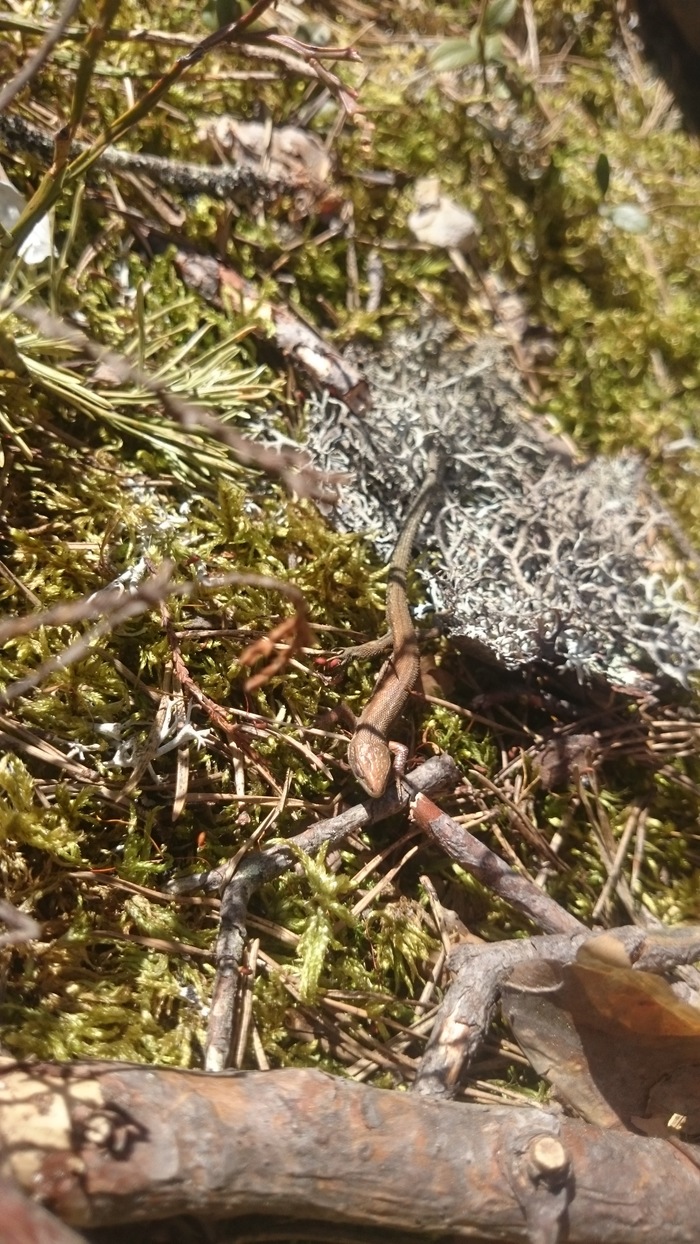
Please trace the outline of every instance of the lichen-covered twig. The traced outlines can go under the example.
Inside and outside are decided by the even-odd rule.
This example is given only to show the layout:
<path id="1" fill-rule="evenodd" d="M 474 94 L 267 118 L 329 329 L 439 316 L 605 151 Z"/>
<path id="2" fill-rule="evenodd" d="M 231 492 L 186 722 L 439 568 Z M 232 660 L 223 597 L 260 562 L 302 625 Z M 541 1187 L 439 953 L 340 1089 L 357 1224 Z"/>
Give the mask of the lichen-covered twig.
<path id="1" fill-rule="evenodd" d="M 110 146 L 105 149 L 93 169 L 88 171 L 90 176 L 101 171 L 114 171 L 149 177 L 160 186 L 190 196 L 204 193 L 215 199 L 233 203 L 265 202 L 295 189 L 294 179 L 284 180 L 260 168 L 233 162 L 221 167 L 199 163 L 176 161 L 149 153 L 133 152 Z M 49 159 L 53 150 L 53 136 L 15 115 L 0 116 L 0 135 L 10 150 L 28 151 Z M 76 141 L 71 144 L 70 152 L 75 157 L 89 150 L 89 144 Z"/>

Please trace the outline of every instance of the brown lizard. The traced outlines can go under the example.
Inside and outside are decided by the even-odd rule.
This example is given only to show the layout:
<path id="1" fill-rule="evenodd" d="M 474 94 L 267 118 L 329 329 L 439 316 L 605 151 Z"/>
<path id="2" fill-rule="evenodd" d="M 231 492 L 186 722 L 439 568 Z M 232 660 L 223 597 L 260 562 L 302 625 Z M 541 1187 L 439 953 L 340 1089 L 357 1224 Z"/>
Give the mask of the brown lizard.
<path id="1" fill-rule="evenodd" d="M 348 749 L 348 761 L 353 774 L 371 797 L 378 798 L 384 793 L 392 766 L 392 746 L 387 740 L 388 730 L 406 702 L 419 674 L 419 654 L 417 637 L 408 604 L 406 589 L 408 568 L 413 544 L 428 505 L 439 480 L 440 458 L 436 450 L 429 452 L 426 478 L 407 515 L 389 564 L 386 605 L 388 631 L 376 640 L 353 648 L 344 649 L 339 655 L 343 661 L 369 658 L 391 647 L 392 653 L 380 674 L 371 697 L 357 722 Z"/>

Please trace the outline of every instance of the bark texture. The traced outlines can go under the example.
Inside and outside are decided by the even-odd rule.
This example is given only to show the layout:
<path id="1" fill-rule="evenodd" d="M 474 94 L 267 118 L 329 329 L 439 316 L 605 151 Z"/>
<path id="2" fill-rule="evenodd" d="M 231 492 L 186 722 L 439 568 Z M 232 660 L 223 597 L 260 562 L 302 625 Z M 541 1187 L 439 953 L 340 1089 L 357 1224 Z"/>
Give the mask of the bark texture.
<path id="1" fill-rule="evenodd" d="M 692 1244 L 700 1240 L 700 1172 L 689 1156 L 663 1141 L 594 1128 L 535 1108 L 469 1106 L 382 1091 L 313 1071 L 208 1074 L 119 1064 L 29 1065 L 5 1064 L 0 1095 L 1 1174 L 73 1226 L 88 1228 L 186 1215 L 211 1222 L 248 1219 L 257 1214 L 330 1225 L 330 1235 L 371 1229 L 453 1240 L 568 1240 L 573 1244 L 641 1244 L 645 1241 Z"/>

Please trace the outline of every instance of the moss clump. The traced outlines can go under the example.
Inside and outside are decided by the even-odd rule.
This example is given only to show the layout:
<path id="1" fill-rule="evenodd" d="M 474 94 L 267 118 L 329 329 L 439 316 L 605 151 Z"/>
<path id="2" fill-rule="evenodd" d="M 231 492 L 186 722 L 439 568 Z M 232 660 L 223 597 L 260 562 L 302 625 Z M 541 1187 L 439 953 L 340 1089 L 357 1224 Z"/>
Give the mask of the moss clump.
<path id="1" fill-rule="evenodd" d="M 492 326 L 493 306 L 482 296 L 484 275 L 519 293 L 527 326 L 544 328 L 556 347 L 555 359 L 534 372 L 540 410 L 588 450 L 638 449 L 692 537 L 700 539 L 700 503 L 695 489 L 700 311 L 692 262 L 700 220 L 697 150 L 650 73 L 632 68 L 610 3 L 535 0 L 536 57 L 517 16 L 487 60 L 439 73 L 431 56 L 440 43 L 469 33 L 479 6 L 379 4 L 371 31 L 357 25 L 352 8 L 306 5 L 298 18 L 321 20 L 335 44 L 356 43 L 365 64 L 335 66 L 347 84 L 362 80 L 363 121 L 353 130 L 319 84 L 290 70 L 262 79 L 233 74 L 270 65 L 222 49 L 185 76 L 119 144 L 180 160 L 199 158 L 196 123 L 223 112 L 293 124 L 307 119 L 332 140 L 343 215 L 297 220 L 288 197 L 259 209 L 173 197 L 142 179 L 112 175 L 67 182 L 54 210 L 59 259 L 34 273 L 15 263 L 5 271 L 9 299 L 42 303 L 168 384 L 250 434 L 296 435 L 302 425 L 295 378 L 270 365 L 256 316 L 209 305 L 184 286 L 164 235 L 182 231 L 278 299 L 286 297 L 340 343 L 359 334 L 373 340 L 424 305 L 450 318 L 470 341 Z M 215 904 L 172 905 L 156 892 L 166 877 L 293 834 L 350 791 L 339 729 L 324 716 L 345 694 L 361 705 L 373 679 L 365 668 L 341 681 L 309 651 L 251 694 L 240 651 L 292 613 L 290 603 L 266 588 L 233 586 L 178 599 L 95 636 L 78 662 L 53 666 L 37 687 L 3 709 L 5 755 L 0 762 L 0 865 L 7 897 L 43 922 L 42 940 L 8 955 L 2 1018 L 7 1049 L 43 1057 L 111 1057 L 186 1065 L 201 1063 L 217 926 Z M 126 591 L 167 558 L 176 582 L 240 571 L 272 575 L 303 589 L 319 644 L 332 648 L 351 631 L 373 636 L 383 623 L 383 572 L 360 539 L 334 533 L 312 503 L 290 498 L 210 440 L 168 421 L 153 393 L 100 372 L 79 350 L 26 327 L 4 304 L 0 312 L 0 426 L 4 443 L 0 584 L 6 614 L 44 610 L 120 581 Z M 490 940 L 524 933 L 522 922 L 423 843 L 417 859 L 392 850 L 398 827 L 382 825 L 329 858 L 310 861 L 257 894 L 251 914 L 267 963 L 254 986 L 253 1023 L 270 1062 L 319 1065 L 392 1084 L 408 1073 L 424 1039 L 407 1033 L 434 962 L 440 929 L 419 882 L 427 872 L 470 931 Z M 697 917 L 697 735 L 692 704 L 644 726 L 655 747 L 605 762 L 599 790 L 545 792 L 534 765 L 537 738 L 566 721 L 566 711 L 517 704 L 459 716 L 443 705 L 425 713 L 417 743 L 450 751 L 463 769 L 489 776 L 505 799 L 465 787 L 450 807 L 490 841 L 535 873 L 542 863 L 507 811 L 514 800 L 546 837 L 558 830 L 565 870 L 546 879 L 550 892 L 573 913 L 589 921 L 608 873 L 599 842 L 618 843 L 634 805 L 644 806 L 635 899 L 669 922 Z M 174 62 L 172 46 L 116 37 L 101 48 L 82 113 L 81 136 L 91 143 L 128 107 L 124 81 L 139 95 Z M 483 230 L 466 282 L 446 253 L 416 248 L 406 228 L 414 180 L 438 172 L 445 191 L 478 214 Z M 0 650 L 0 677 L 6 687 L 58 657 L 88 629 L 84 621 L 36 628 Z M 74 44 L 62 45 L 32 83 L 33 115 L 70 116 L 78 60 Z M 149 14 L 153 30 L 204 37 L 209 31 L 198 8 L 155 4 Z M 2 160 L 16 186 L 31 194 L 44 170 L 38 158 L 9 144 Z M 385 265 L 380 310 L 364 310 L 373 249 Z M 11 31 L 0 54 L 4 80 L 23 62 L 25 37 Z M 491 686 L 490 674 L 470 669 L 453 694 L 464 704 Z M 126 2 L 118 15 L 122 29 L 141 25 L 140 5 Z M 173 817 L 188 754 L 187 796 Z M 614 898 L 608 920 L 628 918 Z M 295 34 L 292 15 L 279 14 L 286 34 Z M 503 1072 L 499 1082 L 532 1091 Z M 14 111 L 28 116 L 26 91 Z"/>

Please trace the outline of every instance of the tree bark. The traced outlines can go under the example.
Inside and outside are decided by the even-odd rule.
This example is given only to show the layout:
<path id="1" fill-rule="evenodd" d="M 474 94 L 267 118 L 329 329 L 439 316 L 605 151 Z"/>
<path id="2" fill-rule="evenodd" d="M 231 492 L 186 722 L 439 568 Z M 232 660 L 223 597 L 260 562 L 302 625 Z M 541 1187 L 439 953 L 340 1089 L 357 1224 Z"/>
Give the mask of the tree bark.
<path id="1" fill-rule="evenodd" d="M 119 1064 L 18 1064 L 5 1062 L 0 1083 L 0 1173 L 70 1224 L 82 1228 L 160 1220 L 184 1214 L 212 1222 L 249 1220 L 258 1215 L 329 1225 L 329 1237 L 371 1230 L 459 1240 L 569 1240 L 571 1244 L 637 1244 L 663 1239 L 668 1244 L 697 1244 L 700 1239 L 700 1174 L 690 1145 L 682 1153 L 666 1141 L 595 1128 L 539 1109 L 461 1105 L 382 1091 L 308 1070 L 212 1074 Z"/>

